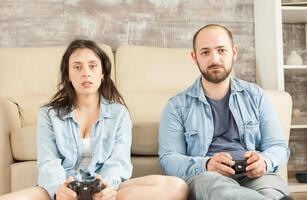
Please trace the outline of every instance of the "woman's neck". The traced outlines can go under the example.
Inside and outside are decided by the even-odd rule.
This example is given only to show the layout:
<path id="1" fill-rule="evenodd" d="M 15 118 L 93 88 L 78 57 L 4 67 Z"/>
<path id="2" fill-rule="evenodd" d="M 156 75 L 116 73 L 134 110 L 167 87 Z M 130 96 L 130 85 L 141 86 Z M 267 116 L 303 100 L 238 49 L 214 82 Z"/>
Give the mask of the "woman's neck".
<path id="1" fill-rule="evenodd" d="M 96 95 L 81 95 L 77 96 L 76 107 L 76 109 L 81 110 L 85 110 L 90 111 L 88 110 L 93 110 L 98 109 L 96 108 L 100 106 L 99 105 L 100 101 L 99 94 L 94 94 Z"/>

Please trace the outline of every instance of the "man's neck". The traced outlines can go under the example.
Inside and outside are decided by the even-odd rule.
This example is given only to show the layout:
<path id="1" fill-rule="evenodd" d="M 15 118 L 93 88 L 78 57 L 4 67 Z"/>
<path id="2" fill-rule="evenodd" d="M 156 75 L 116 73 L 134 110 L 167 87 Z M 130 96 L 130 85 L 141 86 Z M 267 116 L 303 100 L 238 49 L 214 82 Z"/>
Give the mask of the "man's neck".
<path id="1" fill-rule="evenodd" d="M 205 95 L 211 99 L 218 100 L 222 99 L 227 93 L 229 91 L 230 85 L 230 79 L 229 77 L 227 78 L 223 81 L 219 83 L 213 83 L 208 81 L 204 78 L 202 76 L 201 82 L 202 80 L 202 85 Z"/>

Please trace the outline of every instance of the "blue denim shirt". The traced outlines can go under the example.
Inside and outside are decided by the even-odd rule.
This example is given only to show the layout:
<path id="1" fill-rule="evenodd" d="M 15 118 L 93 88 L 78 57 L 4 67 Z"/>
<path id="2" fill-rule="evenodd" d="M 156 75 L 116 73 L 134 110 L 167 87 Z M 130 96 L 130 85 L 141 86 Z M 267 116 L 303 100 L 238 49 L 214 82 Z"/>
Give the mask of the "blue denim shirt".
<path id="1" fill-rule="evenodd" d="M 49 194 L 52 198 L 57 189 L 60 184 L 64 183 L 68 176 L 76 176 L 75 166 L 80 162 L 82 155 L 82 139 L 80 134 L 80 130 L 73 111 L 66 115 L 62 121 L 51 107 L 41 107 L 39 114 L 37 132 L 38 168 L 38 184 L 47 190 Z M 90 138 L 92 153 L 92 158 L 87 170 L 94 176 L 99 174 L 116 190 L 119 184 L 123 181 L 130 178 L 132 171 L 132 166 L 130 158 L 131 138 L 131 122 L 129 114 L 127 110 L 123 105 L 116 103 L 112 103 L 101 97 L 100 104 L 100 113 L 99 118 L 96 123 L 92 126 Z"/>
<path id="2" fill-rule="evenodd" d="M 205 164 L 210 157 L 206 156 L 213 137 L 214 127 L 211 107 L 204 94 L 201 83 L 200 77 L 191 87 L 171 98 L 167 103 L 161 116 L 159 134 L 159 157 L 161 165 L 166 174 L 180 177 L 186 180 L 195 175 L 206 171 Z M 255 85 L 238 79 L 231 79 L 231 93 L 229 99 L 229 107 L 237 125 L 241 144 L 248 150 L 260 152 L 265 160 L 268 172 L 276 172 L 279 167 L 287 162 L 290 153 L 287 144 L 284 139 L 282 127 L 273 106 L 265 95 L 262 89 Z"/>

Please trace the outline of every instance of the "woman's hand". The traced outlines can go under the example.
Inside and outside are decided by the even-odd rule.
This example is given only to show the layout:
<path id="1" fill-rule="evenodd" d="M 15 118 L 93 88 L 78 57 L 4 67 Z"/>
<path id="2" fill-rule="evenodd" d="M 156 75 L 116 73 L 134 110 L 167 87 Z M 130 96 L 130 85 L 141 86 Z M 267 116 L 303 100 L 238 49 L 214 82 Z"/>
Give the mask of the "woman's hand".
<path id="1" fill-rule="evenodd" d="M 74 181 L 74 178 L 70 176 L 71 177 L 68 177 L 66 181 L 58 187 L 57 191 L 56 192 L 56 200 L 76 200 L 77 198 L 77 194 L 72 190 L 68 188 L 68 184 L 73 181 Z"/>
<path id="2" fill-rule="evenodd" d="M 98 176 L 95 178 L 99 178 L 101 182 L 101 184 L 105 186 L 105 188 L 101 191 L 97 193 L 93 194 L 94 200 L 115 200 L 116 198 L 117 192 L 110 186 L 109 185 L 105 180 L 100 177 L 102 176 Z"/>

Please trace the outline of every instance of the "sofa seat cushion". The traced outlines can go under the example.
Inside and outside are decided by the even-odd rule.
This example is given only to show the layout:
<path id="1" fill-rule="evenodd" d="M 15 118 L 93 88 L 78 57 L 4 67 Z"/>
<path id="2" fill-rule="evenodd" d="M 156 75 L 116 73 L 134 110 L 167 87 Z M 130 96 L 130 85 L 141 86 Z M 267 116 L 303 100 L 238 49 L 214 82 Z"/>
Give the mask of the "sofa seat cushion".
<path id="1" fill-rule="evenodd" d="M 31 160 L 35 160 L 37 159 L 36 152 L 36 126 L 32 126 L 28 127 L 24 127 L 18 128 L 12 131 L 11 134 L 11 146 L 13 157 L 16 160 L 20 161 Z"/>
<path id="2" fill-rule="evenodd" d="M 137 123 L 133 124 L 132 133 L 132 147 L 131 151 L 132 155 L 158 155 L 158 137 L 159 123 L 157 122 L 149 122 L 147 123 Z"/>
<path id="3" fill-rule="evenodd" d="M 13 163 L 10 167 L 10 173 L 11 177 L 10 184 L 11 192 L 14 192 L 23 189 L 36 186 L 37 184 L 37 178 L 38 174 L 37 170 L 36 161 L 24 161 L 26 162 L 21 162 Z"/>
<path id="4" fill-rule="evenodd" d="M 164 174 L 160 166 L 159 161 L 159 157 L 157 156 L 132 156 L 132 159 L 131 157 L 133 167 L 132 178 L 137 177 L 155 174 Z"/>

